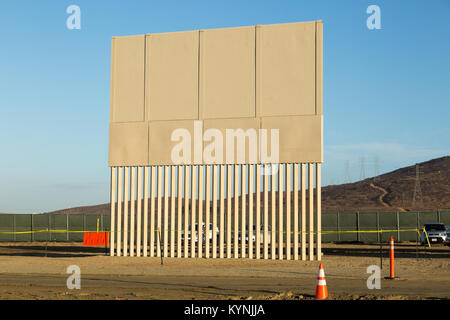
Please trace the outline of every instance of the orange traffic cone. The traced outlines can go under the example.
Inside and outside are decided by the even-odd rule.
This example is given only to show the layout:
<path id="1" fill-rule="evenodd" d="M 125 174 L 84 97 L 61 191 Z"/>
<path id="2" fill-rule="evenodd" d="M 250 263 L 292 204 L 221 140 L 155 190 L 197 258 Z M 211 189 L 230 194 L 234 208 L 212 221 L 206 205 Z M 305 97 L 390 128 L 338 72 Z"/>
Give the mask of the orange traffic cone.
<path id="1" fill-rule="evenodd" d="M 324 269 L 322 263 L 320 263 L 319 267 L 319 271 L 316 289 L 315 299 L 319 300 L 326 299 L 328 296 L 328 292 L 325 278 Z"/>

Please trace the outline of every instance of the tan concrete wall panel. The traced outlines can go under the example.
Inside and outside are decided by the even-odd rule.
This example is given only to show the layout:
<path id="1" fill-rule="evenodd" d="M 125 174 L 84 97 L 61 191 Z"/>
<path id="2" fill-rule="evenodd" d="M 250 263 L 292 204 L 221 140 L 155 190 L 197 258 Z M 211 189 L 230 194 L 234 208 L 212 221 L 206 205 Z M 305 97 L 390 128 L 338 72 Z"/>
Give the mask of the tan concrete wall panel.
<path id="1" fill-rule="evenodd" d="M 145 36 L 140 36 L 113 37 L 112 42 L 111 99 L 111 122 L 121 122 L 144 121 L 145 114 L 144 107 L 144 66 L 145 44 Z"/>
<path id="2" fill-rule="evenodd" d="M 191 142 L 190 144 L 191 162 L 194 158 L 194 120 L 181 120 L 179 121 L 157 121 L 149 123 L 149 139 L 148 143 L 150 152 L 149 151 L 148 165 L 172 165 L 177 164 L 172 161 L 172 149 L 182 141 L 172 141 L 171 138 L 174 131 L 178 129 L 185 129 L 189 134 Z"/>
<path id="3" fill-rule="evenodd" d="M 251 158 L 248 138 L 245 138 L 245 161 L 237 158 L 238 145 L 234 140 L 234 156 L 231 162 L 226 153 L 227 138 L 226 129 L 254 129 L 259 142 L 259 129 L 280 129 L 279 162 L 323 162 L 323 101 L 322 97 L 323 49 L 323 21 L 298 23 L 156 34 L 140 36 L 114 37 L 112 42 L 111 101 L 109 166 L 143 165 L 173 165 L 172 150 L 180 141 L 171 141 L 171 136 L 175 129 L 186 129 L 190 136 L 190 157 L 188 163 L 209 164 L 203 157 L 206 148 L 212 144 L 200 138 L 200 144 L 195 142 L 194 124 L 197 119 L 202 119 L 202 135 L 209 129 L 218 129 L 222 137 L 222 159 L 217 163 L 254 163 L 259 161 L 261 151 L 258 144 L 256 160 Z"/>
<path id="4" fill-rule="evenodd" d="M 323 157 L 322 136 L 322 122 L 323 116 L 319 115 L 312 116 L 295 116 L 273 117 L 263 117 L 261 120 L 261 129 L 268 129 L 268 135 L 270 138 L 270 129 L 279 129 L 279 163 L 322 162 Z M 271 150 L 271 142 L 268 138 L 268 150 Z"/>
<path id="5" fill-rule="evenodd" d="M 111 123 L 110 126 L 109 162 L 109 166 L 140 166 L 147 165 L 148 161 L 148 123 L 142 122 L 132 122 L 128 123 Z"/>
<path id="6" fill-rule="evenodd" d="M 167 120 L 198 119 L 198 63 L 199 31 L 188 31 L 159 34 L 146 35 L 146 100 L 147 120 Z"/>
<path id="7" fill-rule="evenodd" d="M 307 115 L 312 115 L 316 113 L 315 106 L 315 22 L 302 22 L 285 24 L 256 26 L 256 57 L 257 65 L 256 69 L 257 103 L 257 115 L 262 116 Z"/>
<path id="8" fill-rule="evenodd" d="M 222 155 L 223 153 L 222 161 L 218 163 L 223 164 L 228 163 L 226 151 L 227 139 L 226 129 L 234 129 L 232 130 L 242 129 L 243 133 L 241 136 L 245 138 L 245 162 L 238 161 L 237 155 L 238 145 L 237 138 L 233 137 L 234 140 L 233 157 L 234 160 L 229 163 L 257 163 L 259 151 L 258 150 L 258 146 L 256 143 L 256 161 L 252 161 L 252 158 L 249 153 L 250 150 L 249 145 L 249 138 L 243 135 L 247 134 L 252 135 L 252 132 L 248 129 L 253 129 L 256 136 L 256 140 L 257 142 L 260 125 L 260 118 L 234 118 L 232 119 L 209 119 L 203 121 L 203 131 L 204 135 L 210 129 L 215 129 L 219 130 L 222 136 L 223 140 L 223 148 Z M 207 146 L 213 142 L 211 141 L 205 141 L 203 144 L 203 149 L 205 150 Z"/>
<path id="9" fill-rule="evenodd" d="M 204 30 L 200 30 L 200 115 L 201 119 L 222 118 L 255 117 L 255 27 L 243 27 L 235 28 Z"/>

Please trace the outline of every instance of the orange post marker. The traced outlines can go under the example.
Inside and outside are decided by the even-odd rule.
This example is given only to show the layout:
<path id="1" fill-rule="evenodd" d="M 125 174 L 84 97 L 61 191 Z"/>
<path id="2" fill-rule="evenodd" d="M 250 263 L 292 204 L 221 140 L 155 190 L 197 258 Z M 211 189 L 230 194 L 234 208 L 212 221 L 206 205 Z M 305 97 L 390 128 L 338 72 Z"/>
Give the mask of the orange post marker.
<path id="1" fill-rule="evenodd" d="M 394 257 L 394 241 L 393 236 L 391 236 L 390 241 L 390 279 L 394 279 L 395 277 Z"/>
<path id="2" fill-rule="evenodd" d="M 316 289 L 315 299 L 320 300 L 326 299 L 328 296 L 328 292 L 325 277 L 323 265 L 321 262 L 319 266 L 319 271 Z"/>

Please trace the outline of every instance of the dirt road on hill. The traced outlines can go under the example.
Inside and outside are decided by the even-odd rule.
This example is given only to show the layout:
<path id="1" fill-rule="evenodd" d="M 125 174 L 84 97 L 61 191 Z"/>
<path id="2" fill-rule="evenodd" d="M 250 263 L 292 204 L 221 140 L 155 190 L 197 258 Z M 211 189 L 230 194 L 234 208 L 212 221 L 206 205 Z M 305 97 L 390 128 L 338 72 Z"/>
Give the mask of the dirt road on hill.
<path id="1" fill-rule="evenodd" d="M 379 195 L 378 200 L 381 205 L 385 207 L 392 208 L 402 212 L 406 212 L 407 211 L 403 208 L 399 207 L 393 207 L 388 203 L 384 201 L 384 197 L 388 194 L 387 190 L 379 186 L 377 186 L 372 183 L 370 183 L 370 187 L 378 190 L 382 192 L 382 193 L 383 194 Z"/>

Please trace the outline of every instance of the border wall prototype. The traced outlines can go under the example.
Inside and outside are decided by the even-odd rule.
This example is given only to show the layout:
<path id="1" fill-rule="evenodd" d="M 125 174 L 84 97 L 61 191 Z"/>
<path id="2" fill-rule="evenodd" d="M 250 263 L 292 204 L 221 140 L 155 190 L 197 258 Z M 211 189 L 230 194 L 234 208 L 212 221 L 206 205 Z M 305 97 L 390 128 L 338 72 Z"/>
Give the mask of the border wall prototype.
<path id="1" fill-rule="evenodd" d="M 321 164 L 323 160 L 323 105 L 322 101 L 323 47 L 323 21 L 306 22 L 118 37 L 112 39 L 110 129 L 109 150 L 109 165 L 111 169 L 111 233 L 110 252 L 112 256 L 142 256 L 321 260 Z"/>

